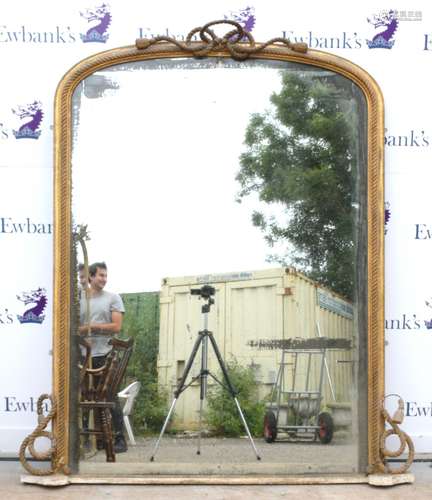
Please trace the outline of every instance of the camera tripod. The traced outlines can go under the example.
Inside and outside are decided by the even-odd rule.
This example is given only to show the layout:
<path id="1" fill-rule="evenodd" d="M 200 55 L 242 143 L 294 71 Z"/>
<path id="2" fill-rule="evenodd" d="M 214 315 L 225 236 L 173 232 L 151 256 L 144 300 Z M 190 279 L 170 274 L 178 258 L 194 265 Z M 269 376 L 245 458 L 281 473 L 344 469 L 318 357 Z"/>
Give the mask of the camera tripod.
<path id="1" fill-rule="evenodd" d="M 186 390 L 190 385 L 198 379 L 200 379 L 200 395 L 199 428 L 197 454 L 201 455 L 202 417 L 204 400 L 207 392 L 207 377 L 210 376 L 220 385 L 229 392 L 235 403 L 245 430 L 249 439 L 257 460 L 261 460 L 251 435 L 246 421 L 237 398 L 237 392 L 231 382 L 225 365 L 218 347 L 213 335 L 208 329 L 208 315 L 210 311 L 210 307 L 214 304 L 214 300 L 211 296 L 215 294 L 215 289 L 209 285 L 205 285 L 199 289 L 191 289 L 191 295 L 197 295 L 207 301 L 201 308 L 204 319 L 204 329 L 198 332 L 198 336 L 196 340 L 182 376 L 174 393 L 174 398 L 153 451 L 150 461 L 153 461 L 164 433 L 175 407 L 180 394 Z M 217 359 L 224 378 L 225 384 L 216 378 L 208 369 L 208 343 L 209 339 Z M 196 376 L 186 385 L 186 380 L 201 345 L 201 366 L 200 373 Z"/>

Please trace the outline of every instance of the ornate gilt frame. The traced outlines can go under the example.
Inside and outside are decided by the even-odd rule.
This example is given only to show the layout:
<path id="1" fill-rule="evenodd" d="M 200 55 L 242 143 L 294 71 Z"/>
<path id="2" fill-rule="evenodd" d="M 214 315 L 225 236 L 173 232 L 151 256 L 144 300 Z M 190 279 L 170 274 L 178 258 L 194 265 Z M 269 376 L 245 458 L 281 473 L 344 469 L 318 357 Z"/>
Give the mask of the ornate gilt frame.
<path id="1" fill-rule="evenodd" d="M 368 192 L 367 221 L 367 242 L 368 378 L 368 470 L 371 474 L 381 471 L 380 439 L 384 426 L 384 420 L 381 413 L 381 402 L 384 396 L 384 207 L 384 111 L 382 94 L 376 82 L 366 71 L 346 59 L 320 51 L 309 50 L 302 44 L 290 44 L 287 40 L 275 39 L 263 44 L 248 43 L 231 43 L 234 31 L 222 39 L 216 40 L 200 31 L 201 41 L 182 43 L 162 38 L 151 40 L 137 40 L 136 45 L 109 50 L 89 57 L 80 62 L 64 75 L 58 87 L 55 98 L 54 216 L 54 301 L 53 364 L 53 394 L 56 412 L 53 422 L 53 432 L 56 443 L 52 469 L 68 475 L 70 462 L 69 449 L 70 332 L 71 288 L 72 223 L 71 212 L 72 97 L 78 83 L 94 72 L 116 64 L 162 58 L 183 58 L 187 49 L 191 56 L 222 57 L 239 59 L 254 58 L 296 62 L 328 69 L 344 76 L 356 83 L 363 93 L 367 104 L 367 188 Z M 240 57 L 232 48 L 240 46 Z M 260 484 L 267 482 L 264 478 L 256 478 Z M 250 483 L 251 477 L 243 481 Z"/>

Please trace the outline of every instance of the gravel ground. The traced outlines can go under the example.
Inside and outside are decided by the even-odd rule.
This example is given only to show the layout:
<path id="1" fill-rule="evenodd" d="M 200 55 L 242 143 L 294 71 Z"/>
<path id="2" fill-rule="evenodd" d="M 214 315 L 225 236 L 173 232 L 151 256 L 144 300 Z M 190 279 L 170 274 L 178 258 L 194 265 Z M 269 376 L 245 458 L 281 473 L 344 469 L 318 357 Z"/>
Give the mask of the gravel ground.
<path id="1" fill-rule="evenodd" d="M 318 442 L 314 443 L 310 442 L 298 443 L 282 441 L 269 444 L 260 438 L 254 441 L 261 460 L 258 461 L 248 438 L 202 438 L 201 443 L 201 454 L 197 455 L 198 438 L 163 437 L 153 463 L 149 460 L 153 454 L 156 438 L 137 438 L 137 446 L 129 446 L 128 453 L 116 454 L 116 463 L 106 463 L 105 451 L 94 452 L 80 463 L 80 473 L 89 473 L 106 472 L 107 468 L 114 469 L 118 472 L 132 473 L 187 474 L 195 472 L 199 473 L 252 474 L 261 473 L 266 474 L 315 473 L 320 472 L 324 473 L 337 472 L 351 473 L 356 471 L 356 447 L 343 441 L 333 440 L 330 444 L 324 445 Z"/>

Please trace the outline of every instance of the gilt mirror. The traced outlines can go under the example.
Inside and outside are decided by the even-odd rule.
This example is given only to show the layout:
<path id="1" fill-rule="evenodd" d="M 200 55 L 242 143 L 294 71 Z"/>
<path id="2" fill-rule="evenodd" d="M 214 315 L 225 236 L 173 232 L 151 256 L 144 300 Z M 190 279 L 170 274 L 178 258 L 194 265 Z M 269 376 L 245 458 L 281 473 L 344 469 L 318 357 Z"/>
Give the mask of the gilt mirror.
<path id="1" fill-rule="evenodd" d="M 383 395 L 383 102 L 378 86 L 366 72 L 347 60 L 280 39 L 259 45 L 235 23 L 194 30 L 184 44 L 171 40 L 138 40 L 136 46 L 110 50 L 79 62 L 61 81 L 56 95 L 55 128 L 55 228 L 54 389 L 57 411 L 54 424 L 57 446 L 55 460 L 77 475 L 110 476 L 285 477 L 300 475 L 350 474 L 360 476 L 378 470 L 381 421 L 379 405 Z M 98 426 L 96 411 L 82 403 L 83 352 L 79 340 L 96 334 L 81 327 L 91 321 L 83 316 L 77 265 L 83 264 L 85 296 L 96 285 L 121 297 L 121 305 L 111 310 L 121 317 L 121 328 L 103 334 L 133 340 L 133 347 L 115 393 L 140 383 L 126 428 L 115 430 L 113 460 L 103 439 L 87 435 L 86 413 Z M 90 274 L 94 262 L 106 262 L 105 274 Z M 122 431 L 126 447 L 115 443 Z M 227 27 L 228 34 L 214 35 Z"/>

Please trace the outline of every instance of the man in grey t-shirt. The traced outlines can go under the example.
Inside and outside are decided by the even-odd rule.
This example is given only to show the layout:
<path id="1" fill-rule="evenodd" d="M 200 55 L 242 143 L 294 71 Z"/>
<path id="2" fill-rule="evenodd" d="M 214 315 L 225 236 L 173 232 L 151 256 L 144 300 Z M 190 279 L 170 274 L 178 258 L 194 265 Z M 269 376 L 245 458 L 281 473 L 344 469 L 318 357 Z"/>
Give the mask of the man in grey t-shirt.
<path id="1" fill-rule="evenodd" d="M 89 329 L 87 324 L 90 323 L 90 335 L 88 339 L 90 341 L 92 357 L 106 356 L 112 348 L 109 342 L 113 335 L 120 332 L 121 328 L 124 309 L 123 303 L 121 297 L 117 294 L 103 290 L 96 290 L 90 285 L 90 290 L 89 311 L 87 311 L 87 300 L 83 292 L 80 301 L 80 333 L 87 333 Z M 91 274 L 90 281 L 92 281 Z"/>
<path id="2" fill-rule="evenodd" d="M 99 368 L 105 364 L 106 356 L 111 351 L 110 339 L 121 331 L 123 316 L 125 310 L 121 297 L 117 294 L 104 290 L 107 280 L 107 265 L 103 262 L 98 262 L 89 266 L 89 276 L 90 286 L 88 290 L 89 298 L 86 297 L 86 293 L 82 293 L 80 299 L 80 324 L 79 331 L 81 335 L 88 335 L 87 339 L 91 343 L 92 368 Z M 112 410 L 113 424 L 115 434 L 114 449 L 115 453 L 127 451 L 127 447 L 123 432 L 123 413 L 119 402 L 116 398 L 116 407 Z"/>

